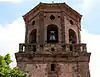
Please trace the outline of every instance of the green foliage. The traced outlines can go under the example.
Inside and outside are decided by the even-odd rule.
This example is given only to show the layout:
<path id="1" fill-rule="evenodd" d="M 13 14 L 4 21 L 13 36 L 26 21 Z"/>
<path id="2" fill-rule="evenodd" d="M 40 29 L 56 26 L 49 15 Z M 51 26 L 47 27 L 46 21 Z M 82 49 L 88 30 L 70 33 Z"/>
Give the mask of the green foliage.
<path id="1" fill-rule="evenodd" d="M 11 57 L 10 59 L 10 54 L 6 54 L 8 55 L 2 56 L 0 54 L 0 77 L 27 77 L 27 74 L 22 72 L 23 71 L 18 70 L 18 67 L 10 68 L 9 64 L 12 62 Z"/>

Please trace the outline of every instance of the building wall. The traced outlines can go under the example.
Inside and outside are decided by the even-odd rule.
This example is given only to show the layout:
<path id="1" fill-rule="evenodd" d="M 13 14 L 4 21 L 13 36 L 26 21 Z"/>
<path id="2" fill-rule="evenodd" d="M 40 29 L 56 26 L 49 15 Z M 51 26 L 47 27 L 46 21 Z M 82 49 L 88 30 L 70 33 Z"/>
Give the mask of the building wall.
<path id="1" fill-rule="evenodd" d="M 55 11 L 52 13 L 44 13 L 44 16 L 46 16 L 44 19 L 44 26 L 45 30 L 44 28 L 45 32 L 44 31 L 45 35 L 45 41 L 47 41 L 47 33 L 46 35 L 47 31 L 47 26 L 53 24 L 57 26 L 58 27 L 58 31 L 59 35 L 58 33 L 59 43 L 61 40 L 61 30 L 60 32 L 61 26 L 61 19 L 57 17 L 60 16 L 61 18 L 60 13 L 55 13 Z M 53 20 L 50 19 L 50 16 L 53 15 L 55 16 L 55 19 Z"/>
<path id="2" fill-rule="evenodd" d="M 73 72 L 72 69 L 72 64 L 70 63 L 59 63 L 60 67 L 60 73 L 59 77 L 72 77 Z"/>
<path id="3" fill-rule="evenodd" d="M 69 32 L 68 34 L 69 29 L 73 29 L 71 30 L 75 31 L 77 39 L 77 43 L 80 43 L 80 31 L 78 27 L 79 24 L 81 24 L 77 22 L 68 16 L 64 16 L 64 21 L 65 31 L 65 35 L 66 43 L 69 43 Z M 70 22 L 71 19 L 73 22 L 73 26 Z"/>
<path id="4" fill-rule="evenodd" d="M 48 77 L 47 71 L 46 70 L 47 64 L 27 64 L 25 68 L 26 71 L 28 71 L 29 77 Z"/>

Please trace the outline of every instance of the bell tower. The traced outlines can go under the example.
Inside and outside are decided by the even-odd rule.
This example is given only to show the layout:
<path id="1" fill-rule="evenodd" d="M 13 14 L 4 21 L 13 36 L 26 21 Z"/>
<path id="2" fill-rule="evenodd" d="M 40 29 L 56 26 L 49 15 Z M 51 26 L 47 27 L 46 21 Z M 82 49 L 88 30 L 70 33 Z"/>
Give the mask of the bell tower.
<path id="1" fill-rule="evenodd" d="M 87 52 L 86 44 L 82 43 L 81 42 L 80 34 L 81 26 L 81 19 L 82 15 L 81 15 L 66 4 L 64 3 L 41 3 L 39 4 L 26 14 L 23 17 L 23 18 L 25 22 L 25 30 L 26 28 L 25 36 L 25 43 L 20 43 L 19 46 L 19 50 L 15 55 L 17 63 L 18 66 L 21 71 L 26 72 L 29 74 L 29 77 L 90 77 L 89 65 L 90 55 L 92 54 Z"/>

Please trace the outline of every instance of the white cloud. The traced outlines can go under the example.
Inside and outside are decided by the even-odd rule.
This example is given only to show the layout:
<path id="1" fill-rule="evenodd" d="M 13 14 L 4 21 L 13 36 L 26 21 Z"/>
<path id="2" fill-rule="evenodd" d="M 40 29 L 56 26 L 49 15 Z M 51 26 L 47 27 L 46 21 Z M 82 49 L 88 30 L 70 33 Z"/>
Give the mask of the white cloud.
<path id="1" fill-rule="evenodd" d="M 0 2 L 11 2 L 15 3 L 18 2 L 16 3 L 21 2 L 24 0 L 0 0 Z"/>
<path id="2" fill-rule="evenodd" d="M 0 26 L 0 36 L 1 34 L 0 39 L 0 55 L 4 55 L 8 53 L 10 53 L 12 57 L 12 58 L 15 62 L 14 53 L 17 52 L 18 52 L 18 47 L 19 43 L 23 43 L 24 42 L 25 32 L 25 28 L 23 19 L 21 17 L 19 18 L 11 23 L 11 24 L 4 25 Z"/>
<path id="3" fill-rule="evenodd" d="M 99 58 L 100 60 L 100 51 L 99 53 L 100 49 L 100 35 L 99 35 L 88 33 L 86 29 L 82 29 L 81 36 L 82 34 L 82 42 L 88 43 L 87 44 L 87 48 L 88 52 L 91 52 L 90 63 L 90 65 L 91 77 L 98 77 L 99 75 L 100 63 Z"/>

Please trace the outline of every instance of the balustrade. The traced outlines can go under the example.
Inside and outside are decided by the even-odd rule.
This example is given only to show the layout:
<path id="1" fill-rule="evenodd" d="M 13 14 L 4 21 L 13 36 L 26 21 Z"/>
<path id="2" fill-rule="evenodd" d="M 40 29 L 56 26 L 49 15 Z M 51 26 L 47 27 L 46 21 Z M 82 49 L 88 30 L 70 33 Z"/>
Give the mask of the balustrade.
<path id="1" fill-rule="evenodd" d="M 19 46 L 19 52 L 32 51 L 36 52 L 34 51 L 36 51 L 36 46 L 38 45 L 34 44 L 30 44 L 20 43 Z"/>
<path id="2" fill-rule="evenodd" d="M 81 43 L 79 44 L 63 44 L 65 45 L 57 44 L 51 44 L 47 43 L 42 46 L 38 46 L 44 48 L 45 51 L 45 49 L 49 49 L 49 47 L 52 47 L 58 49 L 56 48 L 61 48 L 66 50 L 66 51 L 70 50 L 68 51 L 79 52 L 87 52 L 86 44 Z M 35 44 L 30 44 L 20 43 L 19 46 L 19 52 L 31 51 L 35 52 L 37 49 L 37 44 L 33 43 Z"/>

